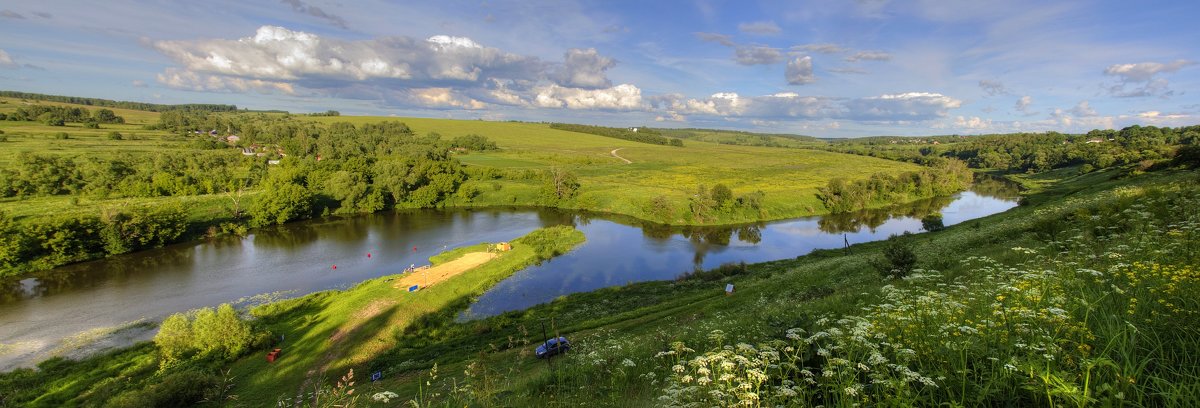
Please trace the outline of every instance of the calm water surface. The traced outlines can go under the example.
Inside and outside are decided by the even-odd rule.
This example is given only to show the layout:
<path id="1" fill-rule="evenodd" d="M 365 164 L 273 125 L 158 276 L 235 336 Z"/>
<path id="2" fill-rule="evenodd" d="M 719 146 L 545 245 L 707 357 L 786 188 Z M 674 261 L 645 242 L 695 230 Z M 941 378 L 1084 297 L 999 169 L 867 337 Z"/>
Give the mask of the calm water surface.
<path id="1" fill-rule="evenodd" d="M 71 356 L 150 338 L 153 328 L 141 325 L 114 333 L 110 330 L 139 320 L 156 321 L 172 313 L 228 302 L 244 302 L 257 295 L 274 293 L 292 296 L 346 286 L 370 278 L 397 273 L 411 264 L 427 264 L 427 258 L 444 250 L 477 243 L 511 240 L 543 226 L 574 225 L 586 234 L 587 242 L 568 254 L 519 272 L 486 292 L 466 314 L 471 317 L 488 316 L 549 301 L 561 295 L 640 281 L 672 279 L 697 267 L 708 269 L 729 262 L 758 262 L 794 257 L 818 248 L 839 248 L 845 239 L 852 243 L 883 239 L 892 234 L 921 231 L 920 216 L 941 210 L 946 226 L 1000 212 L 1016 206 L 1013 191 L 990 189 L 922 201 L 886 210 L 719 228 L 670 228 L 621 217 L 542 209 L 424 210 L 316 220 L 257 231 L 245 239 L 227 237 L 184 244 L 68 266 L 21 279 L 0 282 L 0 371 L 27 365 L 56 354 Z M 62 349 L 63 343 L 90 345 L 76 350 Z"/>

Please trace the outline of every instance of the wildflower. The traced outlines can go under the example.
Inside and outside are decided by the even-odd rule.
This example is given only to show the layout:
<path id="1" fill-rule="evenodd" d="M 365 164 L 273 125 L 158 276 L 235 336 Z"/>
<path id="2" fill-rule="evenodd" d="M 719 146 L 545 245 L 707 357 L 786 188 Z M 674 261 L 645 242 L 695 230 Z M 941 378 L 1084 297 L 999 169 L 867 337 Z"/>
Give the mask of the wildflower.
<path id="1" fill-rule="evenodd" d="M 626 358 L 622 361 L 622 365 L 626 367 L 634 367 L 636 366 L 635 362 L 628 358 Z"/>
<path id="2" fill-rule="evenodd" d="M 682 365 L 677 364 L 672 367 L 672 370 L 676 373 L 682 373 L 685 371 L 685 367 Z"/>

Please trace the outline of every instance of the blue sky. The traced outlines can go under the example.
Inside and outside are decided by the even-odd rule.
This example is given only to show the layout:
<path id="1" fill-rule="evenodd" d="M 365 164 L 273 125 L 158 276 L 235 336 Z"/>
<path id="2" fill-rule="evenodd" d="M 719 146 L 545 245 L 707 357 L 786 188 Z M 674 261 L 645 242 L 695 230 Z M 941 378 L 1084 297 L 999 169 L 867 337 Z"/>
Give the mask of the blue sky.
<path id="1" fill-rule="evenodd" d="M 299 112 L 333 110 L 354 114 L 576 122 L 617 126 L 710 127 L 834 137 L 1063 131 L 1074 132 L 1137 125 L 1179 126 L 1200 123 L 1200 31 L 1191 20 L 1200 15 L 1200 1 L 1091 2 L 999 1 L 894 1 L 890 0 L 741 2 L 693 1 L 408 2 L 315 0 L 171 2 L 107 1 L 0 2 L 0 89 L 164 103 L 229 103 L 254 109 L 283 109 Z"/>

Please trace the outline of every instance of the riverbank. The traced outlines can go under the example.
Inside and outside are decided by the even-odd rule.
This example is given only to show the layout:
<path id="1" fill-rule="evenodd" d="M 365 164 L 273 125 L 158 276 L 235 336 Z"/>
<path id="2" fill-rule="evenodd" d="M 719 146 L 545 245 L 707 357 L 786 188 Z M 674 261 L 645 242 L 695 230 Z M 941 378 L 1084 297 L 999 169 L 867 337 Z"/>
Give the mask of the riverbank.
<path id="1" fill-rule="evenodd" d="M 346 370 L 357 368 L 364 374 L 373 357 L 396 346 L 396 334 L 406 330 L 417 330 L 429 321 L 431 315 L 456 308 L 461 309 L 475 296 L 516 271 L 569 251 L 586 240 L 582 233 L 570 227 L 560 226 L 537 230 L 510 242 L 511 250 L 497 253 L 491 260 L 466 270 L 437 284 L 412 292 L 393 286 L 408 274 L 391 275 L 365 281 L 349 289 L 318 292 L 297 298 L 273 302 L 250 310 L 258 325 L 280 339 L 274 346 L 283 349 L 280 359 L 268 364 L 258 350 L 228 366 L 228 374 L 245 380 L 242 384 L 260 384 L 262 388 L 249 389 L 242 401 L 255 405 L 273 405 L 278 396 L 305 383 L 339 375 Z M 155 373 L 158 357 L 154 347 L 136 346 L 87 359 L 78 364 L 55 359 L 40 364 L 37 372 L 24 369 L 5 374 L 0 382 L 0 395 L 17 396 L 23 405 L 50 406 L 94 401 L 95 395 L 87 390 L 105 377 L 124 377 L 131 383 L 122 389 L 134 392 L 153 383 L 155 377 L 170 375 L 171 371 Z M 47 388 L 35 391 L 19 390 L 5 387 L 29 378 L 56 373 L 55 367 L 81 367 L 81 363 L 93 368 L 66 374 L 62 381 L 47 379 Z M 435 266 L 453 262 L 463 254 L 485 251 L 490 244 L 482 243 L 471 247 L 461 248 L 430 259 Z M 194 370 L 197 364 L 185 364 L 179 370 Z M 267 396 L 259 400 L 249 395 Z"/>

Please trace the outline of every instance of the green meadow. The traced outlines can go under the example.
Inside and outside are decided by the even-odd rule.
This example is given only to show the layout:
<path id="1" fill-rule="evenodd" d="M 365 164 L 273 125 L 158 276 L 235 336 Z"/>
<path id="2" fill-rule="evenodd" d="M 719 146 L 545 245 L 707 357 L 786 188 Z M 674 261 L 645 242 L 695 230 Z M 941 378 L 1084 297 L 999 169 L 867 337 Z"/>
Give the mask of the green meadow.
<path id="1" fill-rule="evenodd" d="M 471 152 L 457 157 L 468 166 L 506 170 L 545 170 L 564 167 L 578 174 L 581 186 L 578 197 L 571 201 L 556 203 L 558 207 L 615 213 L 671 224 L 721 224 L 790 218 L 827 213 L 824 206 L 816 196 L 817 188 L 825 186 L 832 178 L 865 179 L 876 173 L 895 173 L 918 170 L 920 166 L 881 159 L 857 157 L 817 150 L 731 145 L 687 139 L 684 147 L 660 146 L 550 128 L 548 124 L 437 119 L 374 117 L 322 117 L 310 119 L 326 123 L 344 121 L 360 124 L 391 120 L 401 120 L 419 134 L 434 132 L 448 138 L 472 134 L 485 136 L 498 144 L 500 151 Z M 724 213 L 708 221 L 692 220 L 687 213 L 688 198 L 702 185 L 710 188 L 720 183 L 730 188 L 735 196 L 760 191 L 765 193 L 761 210 Z M 540 180 L 506 180 L 471 180 L 466 184 L 480 193 L 470 200 L 450 200 L 448 206 L 537 205 Z M 672 203 L 671 216 L 664 217 L 647 210 L 650 201 L 660 195 Z M 632 162 L 627 164 L 611 154 L 617 148 L 617 155 Z"/>

